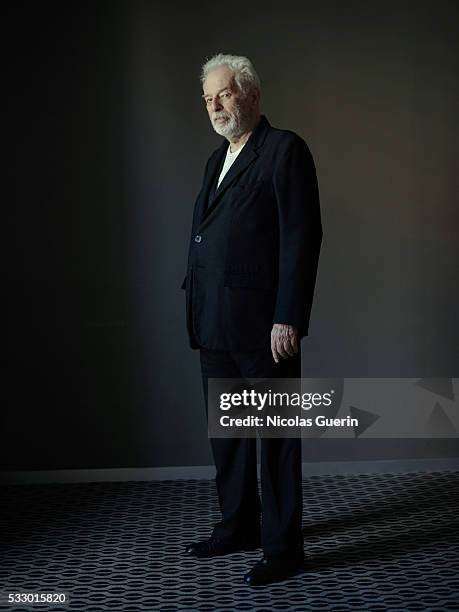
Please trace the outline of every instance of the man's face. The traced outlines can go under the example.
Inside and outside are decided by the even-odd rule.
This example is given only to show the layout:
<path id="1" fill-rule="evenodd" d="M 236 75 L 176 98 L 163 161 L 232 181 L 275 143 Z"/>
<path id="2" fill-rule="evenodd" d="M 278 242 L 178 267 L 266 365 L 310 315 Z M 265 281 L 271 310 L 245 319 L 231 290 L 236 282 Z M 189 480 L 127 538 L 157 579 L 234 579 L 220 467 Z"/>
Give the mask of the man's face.
<path id="1" fill-rule="evenodd" d="M 203 96 L 212 126 L 219 135 L 229 138 L 244 133 L 250 120 L 252 110 L 254 107 L 254 100 L 253 95 L 244 96 L 238 88 L 234 78 L 234 72 L 227 66 L 220 66 L 209 73 L 203 84 Z"/>

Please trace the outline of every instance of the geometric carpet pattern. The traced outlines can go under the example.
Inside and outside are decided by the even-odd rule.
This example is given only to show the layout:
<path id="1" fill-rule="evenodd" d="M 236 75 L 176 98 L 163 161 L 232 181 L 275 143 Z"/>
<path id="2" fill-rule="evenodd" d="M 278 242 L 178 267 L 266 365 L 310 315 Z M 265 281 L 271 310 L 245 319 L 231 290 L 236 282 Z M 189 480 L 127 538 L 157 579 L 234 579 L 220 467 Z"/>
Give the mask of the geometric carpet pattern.
<path id="1" fill-rule="evenodd" d="M 459 471 L 310 476 L 303 479 L 303 522 L 305 565 L 301 573 L 280 583 L 253 588 L 245 585 L 241 577 L 261 556 L 261 550 L 234 554 L 207 560 L 188 558 L 183 554 L 184 544 L 208 537 L 219 512 L 214 482 L 205 480 L 26 485 L 10 485 L 1 488 L 0 588 L 4 592 L 66 592 L 69 597 L 69 604 L 6 605 L 2 600 L 0 610 L 38 610 L 98 612 L 113 611 L 145 612 L 182 610 L 193 611 L 268 611 L 272 610 L 342 612 L 386 611 L 441 612 L 459 610 Z"/>

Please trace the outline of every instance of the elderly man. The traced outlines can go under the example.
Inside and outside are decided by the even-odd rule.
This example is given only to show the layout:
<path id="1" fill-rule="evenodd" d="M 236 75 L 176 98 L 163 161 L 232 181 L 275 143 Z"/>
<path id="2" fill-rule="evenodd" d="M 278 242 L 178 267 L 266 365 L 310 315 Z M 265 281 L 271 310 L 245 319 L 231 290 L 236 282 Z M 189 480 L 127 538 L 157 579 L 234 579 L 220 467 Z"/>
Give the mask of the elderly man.
<path id="1" fill-rule="evenodd" d="M 292 131 L 273 128 L 260 110 L 260 81 L 250 61 L 246 57 L 218 54 L 204 64 L 201 76 L 204 101 L 213 129 L 225 139 L 207 162 L 202 187 L 195 204 L 186 277 L 182 286 L 186 291 L 187 328 L 192 349 L 199 349 L 205 402 L 208 410 L 208 378 L 301 378 L 300 338 L 307 336 L 322 234 L 317 180 L 313 158 L 304 140 Z M 186 554 L 201 558 L 263 547 L 263 558 L 243 577 L 249 585 L 265 584 L 280 580 L 296 572 L 303 564 L 301 452 L 301 438 L 262 438 L 261 443 L 261 504 L 258 492 L 256 440 L 252 438 L 210 438 L 216 469 L 216 485 L 222 518 L 214 527 L 209 539 L 187 545 Z"/>

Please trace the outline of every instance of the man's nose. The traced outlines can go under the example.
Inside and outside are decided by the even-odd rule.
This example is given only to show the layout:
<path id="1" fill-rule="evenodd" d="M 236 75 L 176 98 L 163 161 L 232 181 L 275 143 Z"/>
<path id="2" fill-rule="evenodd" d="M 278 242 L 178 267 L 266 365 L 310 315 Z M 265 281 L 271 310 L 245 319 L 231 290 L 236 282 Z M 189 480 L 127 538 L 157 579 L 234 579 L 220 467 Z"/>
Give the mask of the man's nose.
<path id="1" fill-rule="evenodd" d="M 214 98 L 212 101 L 212 110 L 215 111 L 221 110 L 223 107 L 219 98 Z"/>

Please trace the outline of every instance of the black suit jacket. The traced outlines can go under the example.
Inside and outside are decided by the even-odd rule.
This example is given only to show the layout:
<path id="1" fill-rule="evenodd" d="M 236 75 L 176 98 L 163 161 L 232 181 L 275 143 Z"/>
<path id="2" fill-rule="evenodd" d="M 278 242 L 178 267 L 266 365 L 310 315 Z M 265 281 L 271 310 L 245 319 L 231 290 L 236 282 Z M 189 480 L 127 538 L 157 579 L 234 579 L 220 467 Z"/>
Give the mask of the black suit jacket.
<path id="1" fill-rule="evenodd" d="M 318 187 L 313 158 L 305 141 L 292 131 L 273 128 L 264 114 L 216 191 L 215 187 L 229 144 L 226 139 L 207 161 L 203 184 L 195 204 L 188 258 L 187 274 L 182 286 L 186 291 L 187 327 L 192 348 L 204 347 L 215 350 L 246 351 L 270 347 L 271 330 L 274 323 L 290 324 L 299 328 L 301 337 L 307 335 L 322 235 Z"/>

